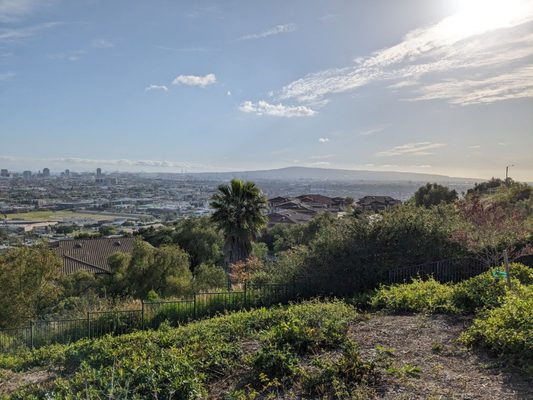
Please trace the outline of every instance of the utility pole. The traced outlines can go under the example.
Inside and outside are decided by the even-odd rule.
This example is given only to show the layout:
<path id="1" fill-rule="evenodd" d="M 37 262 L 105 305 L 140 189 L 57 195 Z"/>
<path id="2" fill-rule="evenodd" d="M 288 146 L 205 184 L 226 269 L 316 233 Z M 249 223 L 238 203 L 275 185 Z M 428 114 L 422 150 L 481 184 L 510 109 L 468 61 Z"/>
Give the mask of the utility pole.
<path id="1" fill-rule="evenodd" d="M 508 175 L 509 169 L 510 167 L 514 167 L 516 165 L 510 165 L 506 166 L 506 173 L 505 180 L 507 181 L 509 177 L 509 173 Z"/>

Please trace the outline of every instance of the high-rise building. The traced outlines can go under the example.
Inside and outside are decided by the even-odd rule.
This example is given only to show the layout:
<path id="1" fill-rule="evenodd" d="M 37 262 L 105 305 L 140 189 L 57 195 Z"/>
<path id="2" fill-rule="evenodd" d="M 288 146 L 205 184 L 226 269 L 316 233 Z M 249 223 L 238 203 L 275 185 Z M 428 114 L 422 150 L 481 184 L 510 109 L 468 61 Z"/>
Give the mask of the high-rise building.
<path id="1" fill-rule="evenodd" d="M 102 173 L 102 172 L 101 168 L 97 168 L 96 172 L 96 176 L 99 177 L 101 177 Z"/>
<path id="2" fill-rule="evenodd" d="M 43 177 L 46 178 L 50 177 L 50 169 L 48 168 L 44 168 L 42 174 Z"/>
<path id="3" fill-rule="evenodd" d="M 68 169 L 66 169 L 64 173 L 65 178 L 66 177 L 69 177 L 70 175 L 70 170 Z"/>
<path id="4" fill-rule="evenodd" d="M 1 169 L 0 172 L 0 177 L 9 177 L 9 173 L 7 169 Z"/>
<path id="5" fill-rule="evenodd" d="M 26 179 L 30 179 L 32 175 L 32 172 L 28 170 L 27 171 L 23 171 L 23 178 Z"/>

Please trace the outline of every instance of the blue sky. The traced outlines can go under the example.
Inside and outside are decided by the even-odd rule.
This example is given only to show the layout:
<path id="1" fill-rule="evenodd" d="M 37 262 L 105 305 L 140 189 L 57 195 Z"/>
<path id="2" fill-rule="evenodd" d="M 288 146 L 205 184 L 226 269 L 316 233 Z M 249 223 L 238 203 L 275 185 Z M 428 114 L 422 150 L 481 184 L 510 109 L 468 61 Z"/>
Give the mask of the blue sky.
<path id="1" fill-rule="evenodd" d="M 313 1 L 309 0 L 249 1 L 31 0 L 0 0 L 0 166 L 14 169 L 51 167 L 52 171 L 90 169 L 164 171 L 218 171 L 273 168 L 296 165 L 339 168 L 423 172 L 458 176 L 488 178 L 503 175 L 506 165 L 513 164 L 512 176 L 533 182 L 533 0 L 482 0 Z"/>

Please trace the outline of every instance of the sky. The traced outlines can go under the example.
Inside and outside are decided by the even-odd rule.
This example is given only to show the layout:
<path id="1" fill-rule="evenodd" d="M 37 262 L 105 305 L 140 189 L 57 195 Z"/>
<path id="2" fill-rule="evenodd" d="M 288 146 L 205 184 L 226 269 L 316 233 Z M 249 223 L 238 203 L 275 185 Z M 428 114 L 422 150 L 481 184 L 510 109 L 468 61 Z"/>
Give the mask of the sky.
<path id="1" fill-rule="evenodd" d="M 533 0 L 327 0 L 215 1 L 127 0 L 0 0 L 0 167 L 13 170 L 50 168 L 54 174 L 66 168 L 82 171 L 91 169 L 176 172 L 252 170 L 294 166 L 416 172 L 475 178 L 503 177 L 508 164 L 513 178 L 533 182 Z"/>

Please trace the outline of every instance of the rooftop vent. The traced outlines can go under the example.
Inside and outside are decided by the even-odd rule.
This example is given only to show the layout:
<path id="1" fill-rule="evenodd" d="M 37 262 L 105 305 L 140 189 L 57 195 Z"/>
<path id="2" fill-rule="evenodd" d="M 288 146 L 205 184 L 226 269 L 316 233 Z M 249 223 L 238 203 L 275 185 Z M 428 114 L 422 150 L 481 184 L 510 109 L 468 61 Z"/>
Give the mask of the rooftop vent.
<path id="1" fill-rule="evenodd" d="M 115 241 L 114 244 L 114 246 L 121 246 L 121 242 L 119 241 Z"/>
<path id="2" fill-rule="evenodd" d="M 76 243 L 74 246 L 74 248 L 82 248 L 82 244 L 80 243 Z"/>

